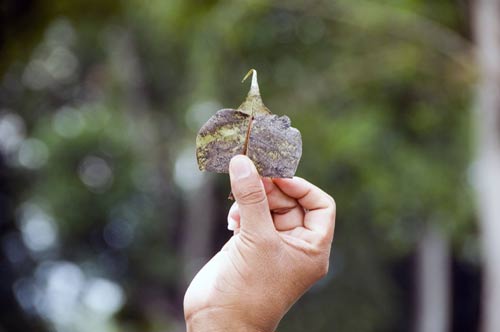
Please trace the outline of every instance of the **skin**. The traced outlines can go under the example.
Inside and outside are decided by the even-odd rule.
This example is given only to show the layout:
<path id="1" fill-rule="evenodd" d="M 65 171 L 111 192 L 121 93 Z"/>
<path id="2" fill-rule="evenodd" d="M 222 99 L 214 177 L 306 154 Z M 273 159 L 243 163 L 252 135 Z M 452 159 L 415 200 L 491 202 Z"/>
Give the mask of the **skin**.
<path id="1" fill-rule="evenodd" d="M 314 185 L 301 178 L 285 179 L 277 179 L 261 178 L 249 158 L 239 155 L 232 159 L 230 165 L 231 188 L 236 201 L 228 215 L 229 228 L 234 229 L 234 234 L 224 246 L 196 275 L 185 294 L 184 303 L 185 318 L 188 332 L 220 332 L 225 331 L 240 332 L 271 332 L 275 330 L 279 322 L 292 305 L 317 281 L 327 274 L 335 221 L 335 203 L 333 198 Z"/>

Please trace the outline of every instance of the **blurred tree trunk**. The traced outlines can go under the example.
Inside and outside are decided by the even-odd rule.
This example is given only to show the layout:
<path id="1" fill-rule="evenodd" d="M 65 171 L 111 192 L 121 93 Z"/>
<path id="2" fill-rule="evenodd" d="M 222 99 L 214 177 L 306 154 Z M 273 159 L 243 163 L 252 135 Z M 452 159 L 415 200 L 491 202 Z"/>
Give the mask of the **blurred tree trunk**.
<path id="1" fill-rule="evenodd" d="M 474 2 L 474 29 L 477 46 L 477 59 L 481 76 L 477 92 L 477 103 L 475 112 L 477 155 L 476 183 L 478 199 L 484 267 L 484 278 L 482 300 L 482 332 L 500 332 L 500 186 L 500 0 L 478 0 Z"/>
<path id="2" fill-rule="evenodd" d="M 207 176 L 201 187 L 188 193 L 185 201 L 187 214 L 184 221 L 182 247 L 183 275 L 181 289 L 185 290 L 195 275 L 209 259 L 212 252 L 212 244 L 213 240 L 212 231 L 215 224 L 214 218 L 215 214 L 214 208 L 217 203 L 213 194 L 213 190 L 214 184 L 211 176 Z"/>
<path id="3" fill-rule="evenodd" d="M 417 246 L 416 278 L 417 282 L 416 289 L 416 303 L 417 301 L 416 313 L 415 332 L 448 332 L 450 325 L 449 321 L 450 315 L 450 270 L 450 257 L 448 241 L 443 234 L 434 226 L 428 224 Z"/>

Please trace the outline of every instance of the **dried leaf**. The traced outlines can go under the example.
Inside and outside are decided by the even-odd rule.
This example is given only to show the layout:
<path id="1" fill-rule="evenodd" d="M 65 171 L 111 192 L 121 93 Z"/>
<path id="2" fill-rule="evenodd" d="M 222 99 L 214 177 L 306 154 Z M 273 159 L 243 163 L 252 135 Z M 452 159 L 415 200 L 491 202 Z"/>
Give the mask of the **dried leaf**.
<path id="1" fill-rule="evenodd" d="M 259 90 L 256 71 L 252 69 L 245 77 L 243 81 L 251 74 L 253 74 L 251 87 L 246 99 L 237 109 L 221 109 L 205 123 L 198 133 L 196 141 L 197 151 L 196 151 L 198 163 L 200 170 L 222 173 L 227 173 L 231 158 L 238 154 L 245 154 L 254 161 L 260 175 L 268 177 L 294 177 L 302 152 L 302 144 L 300 132 L 295 128 L 291 127 L 290 119 L 286 116 L 279 116 L 272 114 L 262 101 Z"/>

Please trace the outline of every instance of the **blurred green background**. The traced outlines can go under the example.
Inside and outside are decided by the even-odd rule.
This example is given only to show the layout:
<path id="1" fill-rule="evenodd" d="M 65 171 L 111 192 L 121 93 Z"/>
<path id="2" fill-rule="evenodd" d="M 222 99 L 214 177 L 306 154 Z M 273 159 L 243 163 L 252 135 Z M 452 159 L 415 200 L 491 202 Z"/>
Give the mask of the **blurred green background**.
<path id="1" fill-rule="evenodd" d="M 198 172 L 195 157 L 195 135 L 203 123 L 220 108 L 238 106 L 246 95 L 249 83 L 239 84 L 249 68 L 257 68 L 263 100 L 273 113 L 288 115 L 303 137 L 303 155 L 297 174 L 322 187 L 335 198 L 339 209 L 330 273 L 295 305 L 280 326 L 280 332 L 323 331 L 349 332 L 418 330 L 423 319 L 422 299 L 430 287 L 425 275 L 439 285 L 434 304 L 444 300 L 443 318 L 450 331 L 476 331 L 478 326 L 481 270 L 471 180 L 471 99 L 476 76 L 471 54 L 470 3 L 457 0 L 427 0 L 219 1 L 175 0 L 71 1 L 5 0 L 1 2 L 0 79 L 0 331 L 183 331 L 182 297 L 195 271 L 232 235 L 226 228 L 228 176 Z"/>

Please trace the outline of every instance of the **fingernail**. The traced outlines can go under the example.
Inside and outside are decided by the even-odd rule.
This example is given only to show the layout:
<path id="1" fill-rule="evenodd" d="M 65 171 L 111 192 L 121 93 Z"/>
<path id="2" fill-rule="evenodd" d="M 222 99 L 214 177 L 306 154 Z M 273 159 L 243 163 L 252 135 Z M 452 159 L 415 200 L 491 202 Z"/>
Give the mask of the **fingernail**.
<path id="1" fill-rule="evenodd" d="M 237 225 L 236 221 L 232 218 L 228 217 L 228 222 L 227 229 L 233 231 L 235 230 Z"/>
<path id="2" fill-rule="evenodd" d="M 252 166 L 250 161 L 248 158 L 241 155 L 240 155 L 233 157 L 230 163 L 230 170 L 231 176 L 235 179 L 242 179 L 247 177 L 251 175 L 252 170 Z"/>

